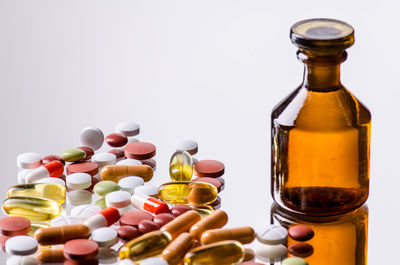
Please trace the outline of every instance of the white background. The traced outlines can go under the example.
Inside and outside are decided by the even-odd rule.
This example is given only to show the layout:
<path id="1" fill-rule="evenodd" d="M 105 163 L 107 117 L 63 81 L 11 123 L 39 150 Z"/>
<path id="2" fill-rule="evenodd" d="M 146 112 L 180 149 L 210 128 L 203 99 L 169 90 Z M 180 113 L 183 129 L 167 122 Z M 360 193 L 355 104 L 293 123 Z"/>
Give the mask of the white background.
<path id="1" fill-rule="evenodd" d="M 272 201 L 269 190 L 270 174 L 270 112 L 273 106 L 300 84 L 303 70 L 295 55 L 296 49 L 289 41 L 289 28 L 297 20 L 316 17 L 327 17 L 341 19 L 353 25 L 356 31 L 356 44 L 348 50 L 349 58 L 342 66 L 342 82 L 372 111 L 371 192 L 368 204 L 370 209 L 369 250 L 369 264 L 388 264 L 398 251 L 400 234 L 396 228 L 399 216 L 399 181 L 398 171 L 400 147 L 398 137 L 400 128 L 399 109 L 400 43 L 399 6 L 396 1 L 237 1 L 233 0 L 171 1 L 82 1 L 0 0 L 0 118 L 1 124 L 0 141 L 1 180 L 0 193 L 4 199 L 7 187 L 17 183 L 15 157 L 20 153 L 33 151 L 43 154 L 59 154 L 62 150 L 79 145 L 79 131 L 89 125 L 100 127 L 106 134 L 112 132 L 115 124 L 123 119 L 139 122 L 143 130 L 139 138 L 156 143 L 158 167 L 155 182 L 160 183 L 168 180 L 168 162 L 176 142 L 185 138 L 193 138 L 199 142 L 200 150 L 198 157 L 222 160 L 226 165 L 226 189 L 222 194 L 223 206 L 229 213 L 231 226 L 248 225 L 259 226 L 269 222 L 268 211 Z"/>

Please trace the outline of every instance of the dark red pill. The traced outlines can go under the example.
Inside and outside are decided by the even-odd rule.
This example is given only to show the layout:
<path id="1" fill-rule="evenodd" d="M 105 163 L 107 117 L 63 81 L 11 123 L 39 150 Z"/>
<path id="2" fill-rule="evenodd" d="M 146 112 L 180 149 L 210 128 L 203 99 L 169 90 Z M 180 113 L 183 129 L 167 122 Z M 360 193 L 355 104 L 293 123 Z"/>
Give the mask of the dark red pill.
<path id="1" fill-rule="evenodd" d="M 91 158 L 94 154 L 94 150 L 92 148 L 84 146 L 81 146 L 77 148 L 83 150 L 86 154 L 86 156 L 84 160 L 90 160 Z"/>
<path id="2" fill-rule="evenodd" d="M 180 205 L 172 207 L 170 211 L 172 215 L 174 215 L 176 217 L 186 212 L 187 211 L 191 210 L 191 207 L 190 207 L 186 205 Z"/>
<path id="3" fill-rule="evenodd" d="M 200 160 L 193 165 L 193 169 L 196 176 L 201 177 L 206 177 L 217 178 L 223 175 L 224 173 L 225 168 L 224 164 L 216 160 Z"/>
<path id="4" fill-rule="evenodd" d="M 156 223 L 150 220 L 142 220 L 138 225 L 138 227 L 139 231 L 143 234 L 153 231 L 159 230 L 160 228 L 160 226 Z"/>
<path id="5" fill-rule="evenodd" d="M 221 199 L 218 195 L 217 198 L 212 204 L 211 202 L 210 206 L 211 206 L 216 210 L 221 208 L 221 203 L 222 205 L 221 200 Z"/>
<path id="6" fill-rule="evenodd" d="M 127 157 L 128 158 L 140 160 L 144 160 L 152 158 L 156 153 L 156 148 L 153 144 L 145 142 L 132 142 L 127 145 L 124 150 L 126 158 Z"/>
<path id="7" fill-rule="evenodd" d="M 312 245 L 302 242 L 301 243 L 297 243 L 291 244 L 288 248 L 289 253 L 293 255 L 293 256 L 305 258 L 310 256 L 312 255 L 314 250 L 312 246 Z"/>
<path id="8" fill-rule="evenodd" d="M 115 155 L 117 159 L 120 159 L 125 158 L 124 150 L 120 149 L 112 149 L 107 152 L 110 153 L 111 153 Z"/>
<path id="9" fill-rule="evenodd" d="M 69 241 L 64 244 L 64 255 L 67 259 L 76 260 L 90 260 L 95 259 L 98 253 L 98 244 L 95 242 L 88 239 L 74 239 Z"/>
<path id="10" fill-rule="evenodd" d="M 127 144 L 128 140 L 128 139 L 125 135 L 118 133 L 111 133 L 105 137 L 105 142 L 112 147 L 121 147 Z"/>
<path id="11" fill-rule="evenodd" d="M 99 167 L 97 163 L 88 161 L 83 162 L 73 163 L 67 166 L 66 169 L 68 175 L 75 173 L 85 173 L 89 174 L 93 177 L 94 176 L 98 173 L 98 169 Z"/>
<path id="12" fill-rule="evenodd" d="M 0 219 L 0 233 L 5 236 L 11 236 L 24 235 L 28 234 L 31 229 L 31 224 L 30 220 L 24 217 L 14 216 L 10 216 Z"/>
<path id="13" fill-rule="evenodd" d="M 122 225 L 124 226 L 120 226 L 117 230 L 118 236 L 121 240 L 125 241 L 129 241 L 141 235 L 140 231 L 136 228 L 137 227 Z"/>
<path id="14" fill-rule="evenodd" d="M 290 227 L 288 230 L 288 235 L 293 239 L 297 241 L 306 241 L 311 239 L 314 235 L 314 231 L 309 227 L 305 225 L 297 225 Z"/>
<path id="15" fill-rule="evenodd" d="M 154 218 L 153 217 L 150 213 L 140 210 L 130 210 L 132 211 L 128 211 L 122 214 L 119 220 L 120 225 L 126 225 L 135 226 L 137 227 L 140 222 L 144 220 L 151 220 Z"/>
<path id="16" fill-rule="evenodd" d="M 66 265 L 98 265 L 99 263 L 98 259 L 92 259 L 90 260 L 65 260 L 63 264 Z"/>
<path id="17" fill-rule="evenodd" d="M 161 227 L 162 226 L 168 223 L 174 219 L 175 219 L 175 216 L 169 213 L 162 213 L 157 215 L 156 215 L 153 220 L 153 221 Z"/>
<path id="18" fill-rule="evenodd" d="M 156 160 L 152 159 L 147 159 L 145 160 L 141 160 L 141 161 L 143 165 L 147 165 L 151 167 L 153 170 L 154 172 L 156 169 L 156 164 L 157 166 Z"/>

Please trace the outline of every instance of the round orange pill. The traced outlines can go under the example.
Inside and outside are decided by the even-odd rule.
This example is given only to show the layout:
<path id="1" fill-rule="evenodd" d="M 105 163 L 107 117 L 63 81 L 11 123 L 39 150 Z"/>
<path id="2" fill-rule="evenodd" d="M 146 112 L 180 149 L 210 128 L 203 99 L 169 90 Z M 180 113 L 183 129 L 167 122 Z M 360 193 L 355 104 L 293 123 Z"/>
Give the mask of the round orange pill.
<path id="1" fill-rule="evenodd" d="M 144 160 L 149 159 L 155 156 L 156 152 L 156 148 L 153 144 L 146 142 L 132 142 L 127 145 L 124 150 L 125 154 L 126 157 L 131 159 Z"/>
<path id="2" fill-rule="evenodd" d="M 223 175 L 224 173 L 225 167 L 223 163 L 216 160 L 200 160 L 193 165 L 194 172 L 196 176 L 201 177 L 206 177 L 217 178 Z"/>

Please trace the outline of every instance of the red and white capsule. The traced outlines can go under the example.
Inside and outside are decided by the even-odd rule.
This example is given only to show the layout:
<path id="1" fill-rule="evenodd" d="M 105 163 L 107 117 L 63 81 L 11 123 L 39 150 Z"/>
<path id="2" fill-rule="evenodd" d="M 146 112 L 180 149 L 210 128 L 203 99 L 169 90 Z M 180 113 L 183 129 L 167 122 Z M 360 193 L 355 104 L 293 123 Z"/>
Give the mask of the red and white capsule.
<path id="1" fill-rule="evenodd" d="M 155 198 L 145 195 L 138 194 L 134 194 L 131 198 L 131 202 L 134 207 L 143 210 L 147 211 L 155 215 L 163 213 L 168 213 L 169 211 L 169 206 L 164 202 Z"/>
<path id="2" fill-rule="evenodd" d="M 92 231 L 98 228 L 111 226 L 112 225 L 119 220 L 120 216 L 120 215 L 119 211 L 115 208 L 111 207 L 108 207 L 87 219 L 88 220 L 85 220 L 83 224 L 89 227 Z"/>
<path id="3" fill-rule="evenodd" d="M 53 161 L 49 163 L 41 166 L 31 171 L 26 175 L 25 182 L 28 184 L 33 183 L 43 178 L 52 177 L 59 177 L 63 174 L 64 170 L 64 166 L 61 162 L 57 161 Z"/>

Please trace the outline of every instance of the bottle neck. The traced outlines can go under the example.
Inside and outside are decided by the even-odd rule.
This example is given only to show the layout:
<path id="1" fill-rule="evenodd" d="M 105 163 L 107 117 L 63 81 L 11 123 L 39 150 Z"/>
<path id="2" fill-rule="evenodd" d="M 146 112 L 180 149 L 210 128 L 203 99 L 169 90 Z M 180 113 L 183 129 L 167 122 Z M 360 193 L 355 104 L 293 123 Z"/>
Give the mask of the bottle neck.
<path id="1" fill-rule="evenodd" d="M 342 52 L 337 54 L 329 55 L 318 55 L 303 51 L 300 50 L 298 53 L 298 57 L 304 64 L 304 68 L 303 85 L 306 89 L 310 90 L 319 91 L 331 91 L 339 89 L 341 87 L 340 76 L 340 67 L 341 63 L 345 60 L 347 56 L 346 52 Z"/>

